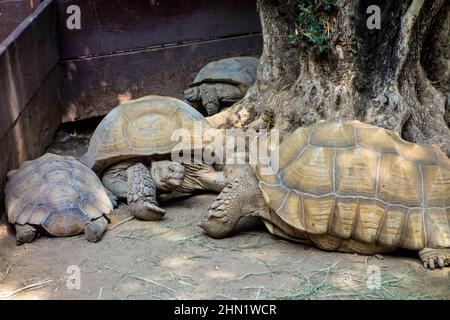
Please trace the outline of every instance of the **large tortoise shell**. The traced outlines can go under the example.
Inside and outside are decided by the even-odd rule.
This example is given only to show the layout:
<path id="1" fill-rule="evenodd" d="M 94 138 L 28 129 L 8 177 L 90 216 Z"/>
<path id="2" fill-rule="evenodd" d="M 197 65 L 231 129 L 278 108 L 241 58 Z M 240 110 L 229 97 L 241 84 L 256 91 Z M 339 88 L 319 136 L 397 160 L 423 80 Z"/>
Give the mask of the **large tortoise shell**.
<path id="1" fill-rule="evenodd" d="M 261 164 L 255 166 L 260 183 L 260 188 L 268 204 L 285 223 L 307 233 L 316 235 L 327 234 L 343 239 L 351 239 L 365 243 L 376 244 L 386 247 L 400 247 L 419 250 L 425 247 L 450 247 L 450 159 L 436 147 L 409 143 L 394 132 L 356 121 L 339 123 L 321 121 L 312 126 L 298 129 L 279 146 L 279 167 L 273 175 L 262 175 Z"/>
<path id="2" fill-rule="evenodd" d="M 122 160 L 139 157 L 148 157 L 156 155 L 166 155 L 173 151 L 176 146 L 180 146 L 179 141 L 172 136 L 177 129 L 187 130 L 190 135 L 192 146 L 204 144 L 201 131 L 195 130 L 195 126 L 200 126 L 204 129 L 210 127 L 205 117 L 188 104 L 175 98 L 160 96 L 147 96 L 142 98 L 124 103 L 113 109 L 101 122 L 96 129 L 90 141 L 86 159 L 88 167 L 98 173 L 110 166 Z"/>
<path id="3" fill-rule="evenodd" d="M 5 200 L 8 220 L 13 224 L 42 226 L 49 233 L 56 236 L 67 236 L 79 234 L 84 231 L 86 223 L 112 211 L 112 204 L 99 178 L 83 164 L 72 157 L 65 157 L 54 154 L 48 153 L 32 161 L 27 161 L 18 169 L 8 173 L 8 180 L 5 190 L 6 196 Z"/>
<path id="4" fill-rule="evenodd" d="M 257 67 L 259 63 L 259 59 L 252 57 L 233 57 L 211 62 L 200 70 L 190 87 L 205 83 L 227 83 L 234 84 L 240 87 L 244 90 L 246 90 L 253 85 L 256 79 Z"/>

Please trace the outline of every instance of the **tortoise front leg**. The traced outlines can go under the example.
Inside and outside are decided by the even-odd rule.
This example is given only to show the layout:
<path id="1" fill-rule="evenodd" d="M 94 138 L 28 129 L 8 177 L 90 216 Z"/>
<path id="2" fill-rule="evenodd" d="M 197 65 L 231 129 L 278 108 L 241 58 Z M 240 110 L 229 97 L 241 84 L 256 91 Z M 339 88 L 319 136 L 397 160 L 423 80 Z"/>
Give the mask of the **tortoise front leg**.
<path id="1" fill-rule="evenodd" d="M 141 163 L 137 163 L 127 169 L 128 199 L 128 204 L 131 211 L 134 216 L 139 219 L 149 221 L 160 220 L 166 212 L 165 210 L 159 207 L 156 198 L 156 187 L 149 171 L 145 165 Z"/>
<path id="2" fill-rule="evenodd" d="M 438 249 L 426 248 L 419 252 L 420 258 L 425 268 L 435 269 L 436 267 L 441 268 L 445 267 L 450 266 L 450 248 L 442 248 Z"/>
<path id="3" fill-rule="evenodd" d="M 15 224 L 16 234 L 16 241 L 17 245 L 19 245 L 25 243 L 29 243 L 33 241 L 36 238 L 37 234 L 37 229 L 33 226 L 26 224 L 25 225 Z"/>
<path id="4" fill-rule="evenodd" d="M 258 180 L 251 174 L 244 174 L 226 186 L 209 208 L 207 217 L 201 222 L 200 227 L 210 236 L 214 238 L 223 238 L 229 235 L 234 229 L 241 218 L 245 216 L 259 216 L 261 212 L 267 210 L 263 196 L 258 186 Z"/>

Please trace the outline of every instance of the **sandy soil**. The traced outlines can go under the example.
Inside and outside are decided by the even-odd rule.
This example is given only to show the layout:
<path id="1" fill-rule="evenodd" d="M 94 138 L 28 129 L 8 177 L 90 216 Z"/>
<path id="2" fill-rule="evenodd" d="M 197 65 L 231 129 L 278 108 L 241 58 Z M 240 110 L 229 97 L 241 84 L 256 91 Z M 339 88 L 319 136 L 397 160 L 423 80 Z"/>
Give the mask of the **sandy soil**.
<path id="1" fill-rule="evenodd" d="M 99 243 L 90 244 L 81 236 L 66 238 L 41 238 L 30 244 L 16 246 L 13 231 L 4 222 L 0 224 L 0 298 L 7 299 L 265 299 L 450 299 L 450 268 L 430 271 L 423 269 L 415 252 L 401 252 L 387 256 L 364 256 L 322 251 L 299 244 L 285 241 L 269 234 L 257 219 L 242 220 L 237 233 L 228 239 L 215 240 L 205 236 L 197 225 L 215 196 L 210 194 L 204 194 L 173 202 L 164 206 L 168 210 L 165 219 L 159 222 L 146 222 L 131 220 L 110 228 Z M 85 152 L 89 134 L 60 131 L 48 150 L 56 153 L 80 156 Z M 71 281 L 70 265 L 80 269 L 80 289 L 69 289 L 67 283 Z M 117 223 L 130 217 L 125 205 L 113 211 L 113 220 Z M 380 273 L 380 286 L 376 286 L 378 269 Z"/>

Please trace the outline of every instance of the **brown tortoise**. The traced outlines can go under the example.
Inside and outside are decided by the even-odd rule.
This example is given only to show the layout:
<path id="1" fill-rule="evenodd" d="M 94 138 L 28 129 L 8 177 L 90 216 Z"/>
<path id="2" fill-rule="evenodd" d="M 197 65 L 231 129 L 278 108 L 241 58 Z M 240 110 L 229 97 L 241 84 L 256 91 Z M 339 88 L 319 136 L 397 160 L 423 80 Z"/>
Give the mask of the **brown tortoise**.
<path id="1" fill-rule="evenodd" d="M 298 129 L 279 145 L 279 167 L 274 169 L 275 174 L 263 175 L 261 162 L 253 169 L 249 166 L 239 167 L 237 178 L 222 192 L 211 206 L 207 219 L 200 225 L 212 237 L 224 237 L 232 231 L 241 217 L 248 215 L 260 216 L 271 233 L 291 239 L 315 245 L 321 249 L 364 254 L 371 254 L 389 252 L 397 248 L 404 248 L 418 251 L 425 267 L 432 268 L 450 266 L 450 160 L 437 147 L 408 143 L 394 132 L 356 121 L 340 123 L 320 122 L 312 126 Z"/>
<path id="2" fill-rule="evenodd" d="M 9 171 L 5 190 L 6 196 L 5 201 L 8 219 L 10 223 L 15 224 L 17 244 L 31 242 L 42 231 L 54 236 L 71 236 L 85 232 L 88 241 L 93 242 L 100 240 L 107 226 L 107 221 L 104 215 L 112 211 L 112 204 L 101 182 L 95 174 L 75 158 L 68 156 L 64 157 L 54 154 L 48 153 L 32 161 L 27 161 L 17 170 Z"/>
<path id="3" fill-rule="evenodd" d="M 201 150 L 208 144 L 204 140 L 202 131 L 211 128 L 206 118 L 188 104 L 175 98 L 163 96 L 151 95 L 121 104 L 112 110 L 101 122 L 96 129 L 91 139 L 86 157 L 87 166 L 100 176 L 112 199 L 116 197 L 126 199 L 133 216 L 143 220 L 160 220 L 166 211 L 159 207 L 158 201 L 192 193 L 201 190 L 221 191 L 226 183 L 224 174 L 215 170 L 213 166 L 203 163 L 189 163 L 194 152 Z M 181 150 L 184 155 L 189 154 L 187 161 L 172 161 L 173 154 L 180 154 Z M 176 133 L 183 133 L 183 143 L 179 143 Z"/>

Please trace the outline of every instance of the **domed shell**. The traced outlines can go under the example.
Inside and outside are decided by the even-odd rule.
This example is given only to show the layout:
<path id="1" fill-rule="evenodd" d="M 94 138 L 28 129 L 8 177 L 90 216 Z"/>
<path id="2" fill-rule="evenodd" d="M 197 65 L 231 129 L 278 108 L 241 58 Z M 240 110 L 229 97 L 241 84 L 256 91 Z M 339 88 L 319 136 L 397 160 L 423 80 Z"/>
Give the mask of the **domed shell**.
<path id="1" fill-rule="evenodd" d="M 194 83 L 190 85 L 190 87 L 205 83 L 232 83 L 242 88 L 240 89 L 246 90 L 253 85 L 256 79 L 257 67 L 259 63 L 259 59 L 252 57 L 233 57 L 211 62 L 201 69 L 194 80 Z"/>
<path id="2" fill-rule="evenodd" d="M 111 202 L 99 178 L 84 165 L 72 157 L 65 157 L 48 153 L 34 160 L 25 162 L 18 170 L 11 171 L 8 175 L 8 180 L 5 190 L 6 196 L 5 200 L 8 220 L 13 224 L 42 226 L 48 233 L 57 236 L 67 236 L 79 234 L 84 231 L 86 223 L 108 213 L 113 210 Z"/>
<path id="3" fill-rule="evenodd" d="M 342 239 L 352 239 L 360 242 L 394 248 L 399 247 L 418 250 L 428 247 L 450 247 L 450 160 L 437 147 L 415 144 L 404 141 L 399 135 L 391 131 L 356 121 L 339 123 L 321 121 L 312 126 L 298 129 L 280 144 L 278 167 L 275 162 L 271 164 L 274 174 L 263 174 L 261 163 L 256 166 L 256 172 L 260 181 L 260 188 L 268 204 L 286 224 L 312 235 L 329 235 Z"/>
<path id="4" fill-rule="evenodd" d="M 147 96 L 142 98 L 124 103 L 113 109 L 101 122 L 96 129 L 90 141 L 86 159 L 88 167 L 99 173 L 109 166 L 122 160 L 139 157 L 158 155 L 166 155 L 180 147 L 179 138 L 189 134 L 191 147 L 203 146 L 202 130 L 210 127 L 205 117 L 189 105 L 175 98 L 160 96 Z M 178 129 L 184 130 L 177 132 L 181 135 L 175 134 Z"/>

